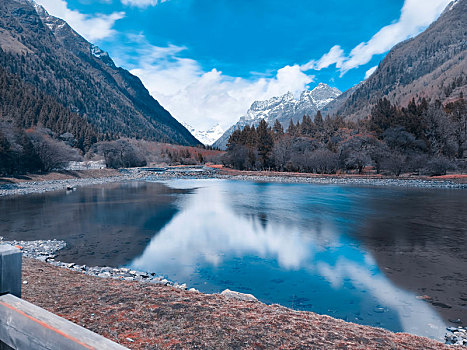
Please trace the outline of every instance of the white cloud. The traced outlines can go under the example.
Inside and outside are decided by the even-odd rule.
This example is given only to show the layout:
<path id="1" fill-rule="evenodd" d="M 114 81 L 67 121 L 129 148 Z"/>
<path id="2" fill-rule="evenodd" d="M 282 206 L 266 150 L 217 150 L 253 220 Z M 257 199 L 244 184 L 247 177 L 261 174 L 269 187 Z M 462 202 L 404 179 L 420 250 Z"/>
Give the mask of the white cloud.
<path id="1" fill-rule="evenodd" d="M 121 3 L 124 5 L 133 6 L 142 8 L 150 6 L 154 6 L 167 1 L 169 0 L 121 0 Z"/>
<path id="2" fill-rule="evenodd" d="M 341 76 L 350 70 L 366 64 L 376 55 L 382 54 L 388 51 L 395 45 L 400 42 L 418 34 L 438 17 L 451 0 L 405 0 L 400 17 L 396 22 L 384 27 L 375 34 L 369 41 L 360 43 L 351 51 L 349 55 L 345 55 L 341 47 L 338 45 L 333 46 L 329 52 L 321 57 L 318 61 L 313 60 L 302 66 L 302 70 L 319 70 L 328 67 L 333 64 L 336 64 L 336 68 L 340 69 Z"/>
<path id="3" fill-rule="evenodd" d="M 339 68 L 341 67 L 344 60 L 344 50 L 338 45 L 334 45 L 328 53 L 323 55 L 318 61 L 312 60 L 306 64 L 302 66 L 303 71 L 312 70 L 320 70 L 324 68 L 327 68 L 333 64 L 336 64 L 336 67 Z"/>
<path id="4" fill-rule="evenodd" d="M 375 66 L 373 67 L 368 70 L 367 71 L 365 75 L 365 79 L 364 77 L 365 80 L 369 78 L 376 70 L 378 67 L 379 66 Z"/>
<path id="5" fill-rule="evenodd" d="M 116 12 L 109 14 L 102 14 L 88 15 L 81 13 L 78 11 L 69 9 L 66 1 L 62 0 L 34 0 L 39 4 L 43 6 L 50 14 L 64 20 L 75 30 L 89 41 L 99 40 L 113 36 L 116 32 L 113 28 L 114 22 L 124 17 L 125 13 L 123 12 Z"/>
<path id="6" fill-rule="evenodd" d="M 216 124 L 220 124 L 225 129 L 229 127 L 245 114 L 253 101 L 262 100 L 290 92 L 297 94 L 305 89 L 307 85 L 313 81 L 313 77 L 302 72 L 298 65 L 286 66 L 278 70 L 272 78 L 258 77 L 247 79 L 229 76 L 214 68 L 208 71 L 204 70 L 198 62 L 192 59 L 180 57 L 185 48 L 172 45 L 165 47 L 152 46 L 146 43 L 140 43 L 140 47 L 136 51 L 137 57 L 125 57 L 125 52 L 118 56 L 124 61 L 128 62 L 136 59 L 135 69 L 130 71 L 139 77 L 154 97 L 179 120 L 187 123 L 199 130 L 205 130 Z"/>

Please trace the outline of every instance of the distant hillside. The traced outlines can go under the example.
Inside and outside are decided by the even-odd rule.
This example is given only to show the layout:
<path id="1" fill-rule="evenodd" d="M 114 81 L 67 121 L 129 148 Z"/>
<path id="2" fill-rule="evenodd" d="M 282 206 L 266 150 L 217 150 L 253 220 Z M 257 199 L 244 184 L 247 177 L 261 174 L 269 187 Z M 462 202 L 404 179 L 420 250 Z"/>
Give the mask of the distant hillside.
<path id="1" fill-rule="evenodd" d="M 341 94 L 340 90 L 321 83 L 312 90 L 304 90 L 299 99 L 295 99 L 292 93 L 288 93 L 282 96 L 272 98 L 265 101 L 255 101 L 245 115 L 241 117 L 239 121 L 225 132 L 212 146 L 221 149 L 225 149 L 227 145 L 230 135 L 236 130 L 241 130 L 246 126 L 258 126 L 261 120 L 265 120 L 271 127 L 277 119 L 282 124 L 284 128 L 288 127 L 290 121 L 296 122 L 301 121 L 304 115 L 314 117 L 317 112 Z"/>
<path id="2" fill-rule="evenodd" d="M 130 137 L 186 145 L 200 145 L 199 141 L 153 98 L 138 78 L 121 68 L 115 66 L 108 54 L 88 42 L 78 34 L 64 21 L 49 15 L 43 8 L 27 0 L 1 0 L 0 5 L 0 66 L 40 91 L 56 100 L 69 110 L 94 126 L 98 132 L 119 136 Z"/>
<path id="3" fill-rule="evenodd" d="M 60 104 L 54 99 L 46 95 L 29 84 L 23 82 L 16 76 L 7 72 L 0 65 L 0 130 L 3 123 L 12 123 L 13 125 L 22 129 L 27 129 L 35 126 L 39 126 L 51 129 L 55 133 L 59 134 L 72 133 L 76 142 L 76 146 L 84 151 L 88 149 L 97 139 L 97 134 L 93 127 L 84 119 L 78 115 L 71 112 Z"/>
<path id="4" fill-rule="evenodd" d="M 428 99 L 446 101 L 458 98 L 462 91 L 465 97 L 467 89 L 467 0 L 457 0 L 449 5 L 439 19 L 421 34 L 414 38 L 401 43 L 394 47 L 380 64 L 378 68 L 370 78 L 353 88 L 347 91 L 327 106 L 324 111 L 329 114 L 338 114 L 352 119 L 366 117 L 370 114 L 371 108 L 379 99 L 386 98 L 392 103 L 399 106 L 407 106 L 412 98 L 424 97 Z"/>

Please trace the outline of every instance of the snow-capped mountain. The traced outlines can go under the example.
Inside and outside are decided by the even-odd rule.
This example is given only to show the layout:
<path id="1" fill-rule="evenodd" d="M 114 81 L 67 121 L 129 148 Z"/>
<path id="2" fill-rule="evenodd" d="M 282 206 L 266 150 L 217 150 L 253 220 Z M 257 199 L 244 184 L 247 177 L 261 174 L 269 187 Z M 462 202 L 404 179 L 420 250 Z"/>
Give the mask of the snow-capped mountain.
<path id="1" fill-rule="evenodd" d="M 206 146 L 211 145 L 223 135 L 224 131 L 219 124 L 214 125 L 213 127 L 207 130 L 198 130 L 194 128 L 190 125 L 182 122 L 183 126 L 190 131 L 190 133 Z"/>
<path id="2" fill-rule="evenodd" d="M 245 115 L 241 117 L 239 121 L 225 132 L 212 146 L 225 150 L 230 135 L 237 129 L 242 129 L 247 125 L 251 126 L 253 125 L 257 126 L 263 118 L 271 127 L 277 119 L 286 129 L 292 119 L 295 122 L 300 121 L 305 114 L 314 117 L 317 112 L 340 95 L 342 91 L 321 83 L 312 90 L 304 90 L 299 99 L 295 99 L 292 93 L 289 92 L 283 96 L 275 97 L 265 101 L 255 101 Z"/>

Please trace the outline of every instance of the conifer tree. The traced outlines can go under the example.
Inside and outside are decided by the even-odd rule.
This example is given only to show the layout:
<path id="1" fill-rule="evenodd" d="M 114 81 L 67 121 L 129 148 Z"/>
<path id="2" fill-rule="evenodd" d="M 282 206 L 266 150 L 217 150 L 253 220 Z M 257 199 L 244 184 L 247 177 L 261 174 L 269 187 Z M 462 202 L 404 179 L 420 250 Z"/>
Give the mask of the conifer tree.
<path id="1" fill-rule="evenodd" d="M 314 125 L 310 117 L 306 115 L 303 118 L 301 126 L 301 134 L 309 136 L 313 134 Z"/>
<path id="2" fill-rule="evenodd" d="M 257 129 L 258 151 L 259 159 L 263 168 L 266 168 L 269 164 L 269 159 L 274 143 L 271 131 L 267 123 L 264 119 L 260 121 Z"/>
<path id="3" fill-rule="evenodd" d="M 290 120 L 289 127 L 288 125 L 287 133 L 292 136 L 295 135 L 296 126 L 295 125 L 293 121 L 294 120 Z"/>
<path id="4" fill-rule="evenodd" d="M 228 142 L 227 147 L 228 150 L 232 150 L 236 145 L 240 144 L 242 135 L 242 131 L 238 129 L 234 131 L 229 138 Z"/>
<path id="5" fill-rule="evenodd" d="M 276 141 L 280 139 L 284 134 L 284 130 L 281 123 L 276 119 L 274 124 L 273 129 L 274 141 Z"/>

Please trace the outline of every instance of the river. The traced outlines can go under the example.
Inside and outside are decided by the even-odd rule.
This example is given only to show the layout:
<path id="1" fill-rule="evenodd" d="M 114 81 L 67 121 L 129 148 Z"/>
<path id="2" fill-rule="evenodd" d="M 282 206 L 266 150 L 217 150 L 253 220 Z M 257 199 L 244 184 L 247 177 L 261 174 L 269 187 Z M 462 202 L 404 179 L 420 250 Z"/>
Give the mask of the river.
<path id="1" fill-rule="evenodd" d="M 265 303 L 276 303 L 296 309 L 311 311 L 359 323 L 441 339 L 453 319 L 467 320 L 467 192 L 463 190 L 382 188 L 324 185 L 263 183 L 221 180 L 181 180 L 133 182 L 84 187 L 72 192 L 57 192 L 0 199 L 0 235 L 8 239 L 26 240 L 53 239 L 65 240 L 69 246 L 56 257 L 62 261 L 101 266 L 123 266 L 163 274 L 169 279 L 209 293 L 216 293 L 226 289 L 252 294 Z"/>

